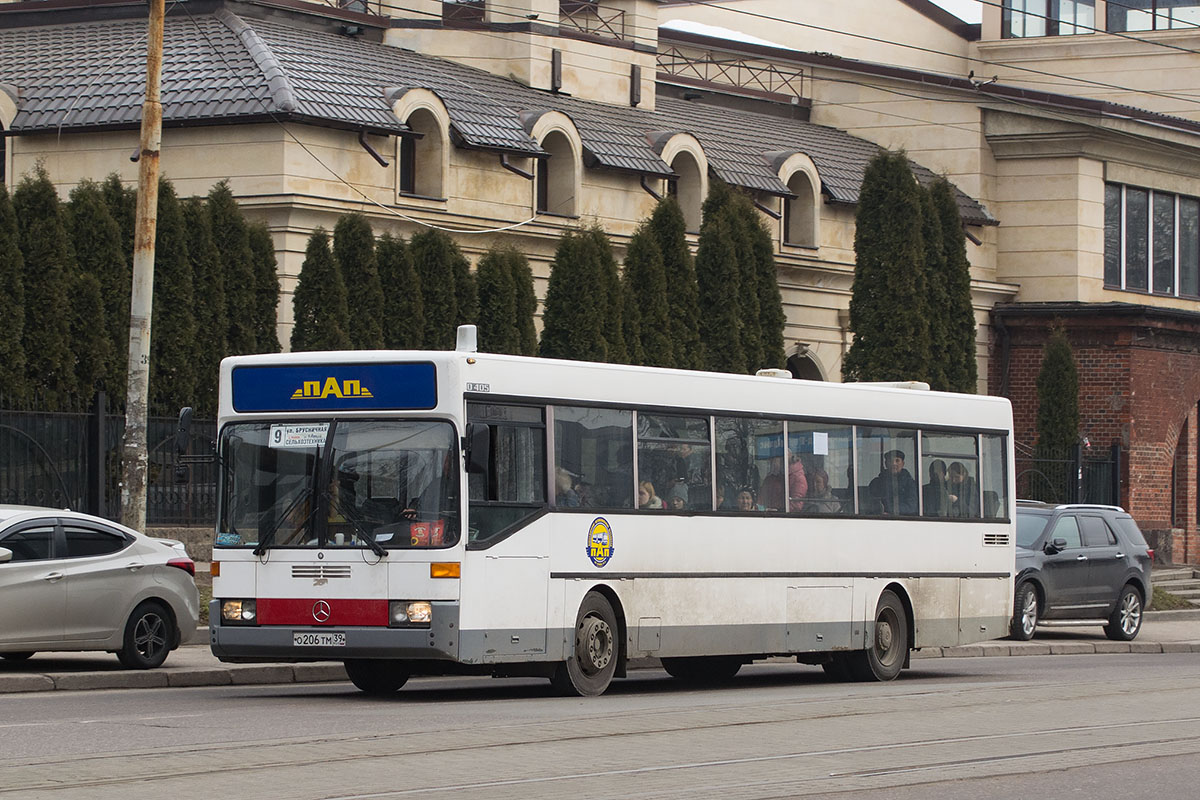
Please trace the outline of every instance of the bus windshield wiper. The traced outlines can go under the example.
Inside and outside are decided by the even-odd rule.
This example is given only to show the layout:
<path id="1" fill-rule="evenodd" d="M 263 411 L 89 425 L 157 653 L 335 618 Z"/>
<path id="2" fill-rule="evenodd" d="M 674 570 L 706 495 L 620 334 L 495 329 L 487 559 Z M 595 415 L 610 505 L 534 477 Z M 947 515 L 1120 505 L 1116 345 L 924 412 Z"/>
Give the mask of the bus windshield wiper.
<path id="1" fill-rule="evenodd" d="M 361 518 L 355 511 L 354 507 L 340 497 L 326 493 L 324 497 L 331 502 L 335 510 L 340 514 L 354 527 L 357 537 L 362 541 L 376 554 L 383 559 L 389 554 L 386 549 L 381 546 L 360 522 Z"/>
<path id="2" fill-rule="evenodd" d="M 252 552 L 256 556 L 262 556 L 265 552 L 267 547 L 272 544 L 276 533 L 302 501 L 312 496 L 313 490 L 311 486 L 306 486 L 297 495 L 281 514 L 266 534 L 262 536 L 258 545 Z M 315 503 L 297 526 L 297 530 L 302 530 L 307 526 L 315 511 Z"/>

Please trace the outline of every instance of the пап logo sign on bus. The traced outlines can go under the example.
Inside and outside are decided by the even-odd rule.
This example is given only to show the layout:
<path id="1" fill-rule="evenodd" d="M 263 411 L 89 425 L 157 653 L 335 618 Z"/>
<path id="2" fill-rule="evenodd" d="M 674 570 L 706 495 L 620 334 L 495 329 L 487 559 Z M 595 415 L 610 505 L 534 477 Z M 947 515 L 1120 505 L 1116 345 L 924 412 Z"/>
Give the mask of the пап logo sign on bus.
<path id="1" fill-rule="evenodd" d="M 325 399 L 329 397 L 346 398 L 370 398 L 375 397 L 369 389 L 361 385 L 360 379 L 347 379 L 340 382 L 334 377 L 327 377 L 323 383 L 319 380 L 306 380 L 291 395 L 291 400 L 310 399 Z"/>

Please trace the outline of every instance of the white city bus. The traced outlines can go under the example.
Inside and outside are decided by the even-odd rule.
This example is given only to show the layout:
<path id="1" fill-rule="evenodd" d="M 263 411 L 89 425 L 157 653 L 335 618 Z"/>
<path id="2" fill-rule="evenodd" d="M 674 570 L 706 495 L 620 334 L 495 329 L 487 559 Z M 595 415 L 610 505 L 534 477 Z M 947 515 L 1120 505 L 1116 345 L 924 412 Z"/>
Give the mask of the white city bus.
<path id="1" fill-rule="evenodd" d="M 325 352 L 235 357 L 222 361 L 218 450 L 222 479 L 213 561 L 212 651 L 226 662 L 342 660 L 354 685 L 369 693 L 394 693 L 411 675 L 476 674 L 547 677 L 563 694 L 600 695 L 633 658 L 658 657 L 671 675 L 683 680 L 725 681 L 752 659 L 787 654 L 841 679 L 890 680 L 902 670 L 912 649 L 963 644 L 1003 636 L 1011 616 L 1015 513 L 1011 408 L 1004 399 L 934 392 L 910 385 L 849 385 L 784 379 L 777 374 L 742 376 L 475 353 L 473 328 L 466 328 L 456 351 Z"/>

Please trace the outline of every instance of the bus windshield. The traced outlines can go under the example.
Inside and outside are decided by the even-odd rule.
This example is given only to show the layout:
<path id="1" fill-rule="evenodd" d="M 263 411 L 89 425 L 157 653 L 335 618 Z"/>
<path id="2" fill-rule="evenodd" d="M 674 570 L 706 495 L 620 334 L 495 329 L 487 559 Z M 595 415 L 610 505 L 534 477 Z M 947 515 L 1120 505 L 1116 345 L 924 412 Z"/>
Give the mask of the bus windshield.
<path id="1" fill-rule="evenodd" d="M 216 545 L 268 547 L 446 547 L 458 542 L 458 475 L 454 430 L 450 423 L 408 420 L 355 420 L 235 423 L 223 428 L 219 447 L 223 474 Z"/>

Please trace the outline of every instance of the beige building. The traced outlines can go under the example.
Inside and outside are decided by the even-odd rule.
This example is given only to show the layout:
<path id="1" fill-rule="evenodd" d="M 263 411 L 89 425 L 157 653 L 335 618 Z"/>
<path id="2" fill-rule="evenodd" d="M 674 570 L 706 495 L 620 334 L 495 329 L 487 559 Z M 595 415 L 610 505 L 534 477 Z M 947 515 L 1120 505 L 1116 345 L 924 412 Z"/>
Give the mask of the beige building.
<path id="1" fill-rule="evenodd" d="M 979 329 L 980 389 L 1013 398 L 1021 445 L 1033 445 L 1034 377 L 1046 329 L 1054 322 L 1071 328 L 1082 369 L 1087 441 L 1121 453 L 1119 501 L 1174 548 L 1175 560 L 1196 560 L 1198 365 L 1186 360 L 1200 348 L 1200 140 L 1195 101 L 1199 35 L 1191 6 L 1147 0 L 1009 0 L 983 5 L 983 25 L 967 25 L 925 0 L 849 0 L 831 5 L 775 0 L 459 0 L 349 0 L 336 7 L 293 0 L 193 0 L 168 17 L 164 69 L 163 169 L 182 195 L 202 192 L 226 177 L 248 213 L 267 221 L 275 238 L 284 294 L 279 313 L 280 340 L 291 335 L 291 296 L 309 233 L 351 209 L 368 213 L 376 230 L 409 235 L 424 224 L 450 229 L 472 259 L 497 240 L 508 240 L 531 257 L 542 296 L 556 239 L 569 227 L 595 220 L 621 248 L 661 194 L 676 192 L 694 230 L 709 180 L 715 176 L 751 191 L 775 237 L 790 367 L 801 376 L 837 380 L 850 338 L 847 310 L 853 273 L 854 208 L 864 166 L 878 147 L 904 148 L 924 178 L 945 174 L 960 190 Z M 78 179 L 118 173 L 132 183 L 141 91 L 143 6 L 0 3 L 0 176 L 11 186 L 40 159 L 65 193 Z"/>

